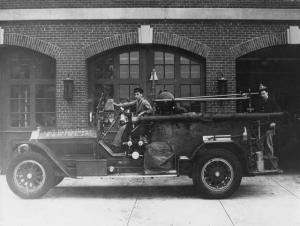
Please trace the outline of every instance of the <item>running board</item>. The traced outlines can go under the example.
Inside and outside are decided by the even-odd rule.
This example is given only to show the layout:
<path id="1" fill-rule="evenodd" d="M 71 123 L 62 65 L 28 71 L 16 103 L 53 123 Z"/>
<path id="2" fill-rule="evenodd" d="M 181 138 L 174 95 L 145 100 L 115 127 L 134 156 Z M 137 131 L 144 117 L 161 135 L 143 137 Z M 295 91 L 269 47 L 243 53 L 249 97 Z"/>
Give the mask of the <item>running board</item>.
<path id="1" fill-rule="evenodd" d="M 115 153 L 110 149 L 112 148 L 110 148 L 101 140 L 99 140 L 98 144 L 102 146 L 111 156 L 116 157 L 124 157 L 127 155 L 124 153 Z"/>
<path id="2" fill-rule="evenodd" d="M 283 172 L 283 171 L 279 169 L 275 169 L 273 170 L 269 170 L 257 171 L 251 172 L 248 174 L 252 176 L 263 175 L 271 175 L 282 174 Z"/>
<path id="3" fill-rule="evenodd" d="M 125 174 L 126 173 L 122 174 L 113 174 L 105 176 L 102 177 L 104 178 L 108 178 L 106 177 L 113 178 L 153 178 L 170 177 L 178 177 L 178 175 L 176 174 L 135 174 L 131 173 Z"/>

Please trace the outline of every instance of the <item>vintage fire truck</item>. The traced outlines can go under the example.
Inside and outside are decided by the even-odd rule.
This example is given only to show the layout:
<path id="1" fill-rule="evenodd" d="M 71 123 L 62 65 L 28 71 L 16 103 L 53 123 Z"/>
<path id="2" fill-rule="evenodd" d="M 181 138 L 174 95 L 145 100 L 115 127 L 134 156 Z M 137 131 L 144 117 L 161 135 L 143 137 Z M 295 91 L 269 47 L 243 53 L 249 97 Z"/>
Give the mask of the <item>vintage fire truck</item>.
<path id="1" fill-rule="evenodd" d="M 7 170 L 6 178 L 9 186 L 16 195 L 26 199 L 41 197 L 50 189 L 56 186 L 66 177 L 76 178 L 87 176 L 102 177 L 106 176 L 115 177 L 154 177 L 169 176 L 170 178 L 183 175 L 190 177 L 200 195 L 210 198 L 226 198 L 238 189 L 243 176 L 280 173 L 277 162 L 278 159 L 266 151 L 264 146 L 265 131 L 262 126 L 283 119 L 283 113 L 244 113 L 218 114 L 187 112 L 176 109 L 176 103 L 182 101 L 233 101 L 237 99 L 250 99 L 249 95 L 225 96 L 177 98 L 159 98 L 154 101 L 156 108 L 155 114 L 137 118 L 128 110 L 107 107 L 112 100 L 100 100 L 95 119 L 95 127 L 84 129 L 47 129 L 39 128 L 32 132 L 30 140 L 14 147 L 13 154 Z M 126 125 L 126 131 L 122 138 L 122 147 L 116 151 L 111 145 L 119 126 Z"/>

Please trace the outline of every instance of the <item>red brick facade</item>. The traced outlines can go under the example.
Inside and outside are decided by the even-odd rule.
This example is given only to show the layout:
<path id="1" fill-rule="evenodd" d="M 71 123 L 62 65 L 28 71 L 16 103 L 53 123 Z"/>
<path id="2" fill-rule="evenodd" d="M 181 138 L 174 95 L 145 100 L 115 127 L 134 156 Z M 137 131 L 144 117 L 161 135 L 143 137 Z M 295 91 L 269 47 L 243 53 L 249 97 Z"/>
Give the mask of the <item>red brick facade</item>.
<path id="1" fill-rule="evenodd" d="M 89 57 L 113 48 L 137 43 L 137 30 L 141 25 L 141 21 L 116 21 L 112 22 L 90 21 L 79 22 L 74 22 L 21 22 L 5 22 L 0 23 L 5 32 L 4 44 L 24 47 L 35 50 L 55 58 L 57 63 L 57 125 L 64 127 L 85 127 L 88 123 L 87 95 L 87 78 L 86 61 Z M 283 22 L 246 22 L 236 21 L 232 22 L 220 21 L 209 21 L 173 22 L 149 22 L 154 31 L 153 43 L 174 47 L 178 47 L 197 54 L 206 59 L 206 94 L 215 94 L 218 71 L 222 72 L 228 80 L 230 93 L 236 92 L 235 75 L 235 62 L 236 58 L 252 51 L 270 46 L 286 44 L 286 31 L 290 25 L 300 25 L 295 23 Z M 74 99 L 70 102 L 63 100 L 63 81 L 68 75 L 75 80 Z M 235 105 L 227 105 L 217 109 L 213 106 L 208 106 L 207 111 L 234 111 Z"/>

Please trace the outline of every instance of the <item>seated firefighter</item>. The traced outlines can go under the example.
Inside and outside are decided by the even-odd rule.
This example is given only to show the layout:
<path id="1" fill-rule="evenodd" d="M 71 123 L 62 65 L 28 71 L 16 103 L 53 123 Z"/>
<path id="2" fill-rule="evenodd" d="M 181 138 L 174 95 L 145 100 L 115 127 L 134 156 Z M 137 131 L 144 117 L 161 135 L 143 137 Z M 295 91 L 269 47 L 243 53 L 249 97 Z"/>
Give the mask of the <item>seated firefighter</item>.
<path id="1" fill-rule="evenodd" d="M 133 106 L 135 107 L 135 112 L 134 116 L 139 117 L 144 115 L 148 115 L 152 114 L 153 110 L 153 109 L 149 102 L 143 96 L 143 89 L 141 88 L 135 88 L 134 90 L 134 94 L 135 100 L 131 101 L 132 102 L 120 103 L 121 104 L 114 103 L 115 106 L 126 108 Z M 120 127 L 119 130 L 112 143 L 114 147 L 119 148 L 121 147 L 122 142 L 125 130 L 127 128 L 126 125 L 124 125 Z"/>
<path id="2" fill-rule="evenodd" d="M 260 98 L 258 102 L 256 111 L 262 113 L 266 113 L 279 112 L 280 110 L 279 106 L 277 104 L 274 100 L 269 97 L 269 95 L 267 87 L 262 84 L 260 84 L 259 88 L 259 92 Z M 274 156 L 273 136 L 275 135 L 275 126 L 276 126 L 275 122 L 269 122 L 265 123 L 262 123 L 262 130 L 265 134 L 266 137 L 264 143 L 268 155 L 270 155 Z"/>

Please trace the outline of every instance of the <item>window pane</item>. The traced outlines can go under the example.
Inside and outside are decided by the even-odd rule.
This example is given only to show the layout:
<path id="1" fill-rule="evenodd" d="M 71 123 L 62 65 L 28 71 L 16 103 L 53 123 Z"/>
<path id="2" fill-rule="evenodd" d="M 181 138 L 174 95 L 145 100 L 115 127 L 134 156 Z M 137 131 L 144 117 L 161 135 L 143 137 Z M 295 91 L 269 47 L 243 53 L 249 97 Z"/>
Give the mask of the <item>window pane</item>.
<path id="1" fill-rule="evenodd" d="M 197 62 L 193 61 L 191 61 L 192 66 L 194 64 L 199 64 Z"/>
<path id="2" fill-rule="evenodd" d="M 189 64 L 190 60 L 189 59 L 184 57 L 180 57 L 180 64 Z"/>
<path id="3" fill-rule="evenodd" d="M 55 100 L 51 99 L 37 99 L 36 102 L 36 112 L 55 112 Z"/>
<path id="4" fill-rule="evenodd" d="M 44 85 L 36 85 L 36 102 L 35 100 L 36 108 L 36 115 L 35 113 L 36 118 L 36 122 L 37 126 L 54 126 L 56 122 L 55 115 L 55 85 L 46 85 L 42 84 Z"/>
<path id="5" fill-rule="evenodd" d="M 11 98 L 24 98 L 29 100 L 30 96 L 29 86 L 27 85 L 12 85 L 11 88 Z"/>
<path id="6" fill-rule="evenodd" d="M 157 52 L 157 50 L 154 54 L 154 64 L 164 64 L 163 56 L 163 52 Z"/>
<path id="7" fill-rule="evenodd" d="M 121 54 L 120 55 L 120 64 L 129 64 L 129 53 L 123 53 Z"/>
<path id="8" fill-rule="evenodd" d="M 169 79 L 173 79 L 174 77 L 174 65 L 166 65 L 165 68 L 165 78 Z"/>
<path id="9" fill-rule="evenodd" d="M 123 79 L 128 79 L 129 77 L 129 65 L 120 65 L 120 78 Z"/>
<path id="10" fill-rule="evenodd" d="M 155 68 L 157 75 L 158 79 L 160 80 L 164 78 L 164 69 L 162 65 L 156 65 Z"/>
<path id="11" fill-rule="evenodd" d="M 25 99 L 11 99 L 10 102 L 10 112 L 14 113 L 15 112 L 30 112 L 30 106 L 28 101 L 26 104 Z"/>
<path id="12" fill-rule="evenodd" d="M 139 77 L 139 65 L 130 65 L 130 78 L 134 79 L 138 79 Z"/>
<path id="13" fill-rule="evenodd" d="M 56 120 L 55 113 L 37 113 L 36 116 L 36 120 L 37 126 L 46 126 L 44 127 L 54 126 L 56 122 Z"/>
<path id="14" fill-rule="evenodd" d="M 160 92 L 164 91 L 164 85 L 160 85 L 162 84 L 158 85 L 155 86 L 156 90 L 156 94 L 157 96 Z M 152 93 L 153 93 L 153 92 L 152 91 Z"/>
<path id="15" fill-rule="evenodd" d="M 37 85 L 36 88 L 36 98 L 55 98 L 55 85 Z"/>
<path id="16" fill-rule="evenodd" d="M 191 65 L 191 78 L 200 78 L 200 65 Z"/>
<path id="17" fill-rule="evenodd" d="M 189 97 L 190 95 L 190 86 L 188 85 L 181 85 L 181 97 Z"/>
<path id="18" fill-rule="evenodd" d="M 169 91 L 170 92 L 174 95 L 175 94 L 174 91 L 174 85 L 165 85 L 165 90 Z"/>
<path id="19" fill-rule="evenodd" d="M 137 51 L 135 52 L 130 52 L 130 64 L 139 64 L 139 52 Z"/>
<path id="20" fill-rule="evenodd" d="M 158 84 L 160 85 L 156 85 L 156 92 L 157 96 L 160 92 L 164 91 L 167 91 L 172 93 L 174 96 L 174 85 L 168 85 Z"/>
<path id="21" fill-rule="evenodd" d="M 130 100 L 134 100 L 134 90 L 137 86 L 138 87 L 140 86 L 137 84 L 135 85 L 130 85 L 130 91 L 129 98 Z"/>
<path id="22" fill-rule="evenodd" d="M 200 85 L 191 85 L 191 96 L 200 96 Z"/>
<path id="23" fill-rule="evenodd" d="M 54 79 L 55 77 L 56 72 L 55 71 L 55 60 L 50 58 L 46 58 L 42 57 L 43 58 L 39 59 L 37 65 L 35 65 L 36 70 L 35 71 L 35 77 L 41 79 Z"/>
<path id="24" fill-rule="evenodd" d="M 104 99 L 109 99 L 114 98 L 114 89 L 113 85 L 96 85 L 95 89 L 96 95 L 96 101 L 97 99 L 97 102 L 102 95 Z"/>
<path id="25" fill-rule="evenodd" d="M 109 56 L 102 57 L 98 59 L 95 63 L 95 72 L 94 70 L 95 75 L 94 75 L 96 79 L 113 79 L 113 56 L 111 55 L 107 55 Z"/>
<path id="26" fill-rule="evenodd" d="M 46 103 L 44 99 L 42 100 L 36 100 L 36 112 L 46 112 L 46 108 L 47 100 Z"/>
<path id="27" fill-rule="evenodd" d="M 189 72 L 190 68 L 190 65 L 181 65 L 180 67 L 181 71 L 180 72 L 181 78 L 188 78 L 186 79 L 190 78 L 190 70 Z"/>
<path id="28" fill-rule="evenodd" d="M 128 85 L 120 85 L 120 102 L 128 102 L 130 99 L 130 86 Z"/>
<path id="29" fill-rule="evenodd" d="M 21 63 L 21 65 L 19 61 L 17 61 L 12 64 L 10 68 L 10 78 L 15 79 L 29 79 L 30 77 L 30 67 L 29 63 Z"/>
<path id="30" fill-rule="evenodd" d="M 13 127 L 18 127 L 22 128 L 21 127 L 25 128 L 29 126 L 30 124 L 30 115 L 29 113 L 23 114 L 11 114 L 10 117 L 10 125 Z"/>
<path id="31" fill-rule="evenodd" d="M 174 64 L 174 54 L 169 53 L 165 53 L 165 64 Z"/>
<path id="32" fill-rule="evenodd" d="M 11 111 L 10 118 L 10 125 L 13 127 L 28 127 L 30 123 L 30 114 L 26 112 L 30 112 L 30 90 L 28 85 L 12 85 L 10 88 L 11 97 L 10 100 L 10 113 Z"/>

